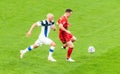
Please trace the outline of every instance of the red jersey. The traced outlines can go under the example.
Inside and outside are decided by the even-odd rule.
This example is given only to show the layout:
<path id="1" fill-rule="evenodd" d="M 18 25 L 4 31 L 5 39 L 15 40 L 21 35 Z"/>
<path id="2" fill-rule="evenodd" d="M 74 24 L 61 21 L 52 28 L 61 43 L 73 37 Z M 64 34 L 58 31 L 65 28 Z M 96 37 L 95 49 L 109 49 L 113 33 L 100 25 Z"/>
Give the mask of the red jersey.
<path id="1" fill-rule="evenodd" d="M 59 30 L 59 37 L 63 44 L 64 43 L 65 43 L 71 40 L 72 36 L 72 34 L 69 34 L 64 31 L 60 29 Z M 68 26 L 70 25 L 68 22 L 67 18 L 64 16 L 63 16 L 58 20 L 58 24 L 62 24 L 64 28 L 68 30 Z"/>
<path id="2" fill-rule="evenodd" d="M 58 24 L 62 24 L 65 29 L 68 29 L 69 24 L 67 18 L 64 16 L 63 16 L 58 20 Z M 61 28 L 60 31 L 62 31 Z"/>

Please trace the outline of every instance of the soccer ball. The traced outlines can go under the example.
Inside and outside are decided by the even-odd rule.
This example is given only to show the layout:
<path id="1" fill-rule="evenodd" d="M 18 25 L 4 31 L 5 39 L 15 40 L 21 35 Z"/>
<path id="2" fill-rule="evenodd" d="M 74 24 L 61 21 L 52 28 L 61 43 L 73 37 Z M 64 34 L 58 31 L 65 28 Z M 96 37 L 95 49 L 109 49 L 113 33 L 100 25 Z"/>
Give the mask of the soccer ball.
<path id="1" fill-rule="evenodd" d="M 88 49 L 88 53 L 94 53 L 95 51 L 95 50 L 94 46 L 89 46 Z"/>

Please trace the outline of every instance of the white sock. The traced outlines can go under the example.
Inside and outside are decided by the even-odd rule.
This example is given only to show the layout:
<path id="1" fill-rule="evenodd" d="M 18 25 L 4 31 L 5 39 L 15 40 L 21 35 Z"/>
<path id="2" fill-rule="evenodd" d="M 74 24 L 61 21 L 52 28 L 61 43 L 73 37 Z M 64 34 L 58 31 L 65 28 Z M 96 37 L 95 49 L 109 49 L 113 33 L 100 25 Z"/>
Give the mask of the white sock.
<path id="1" fill-rule="evenodd" d="M 25 53 L 32 50 L 33 48 L 33 46 L 30 46 L 24 50 L 24 54 Z"/>
<path id="2" fill-rule="evenodd" d="M 54 51 L 55 47 L 51 46 L 49 52 L 49 57 L 52 57 L 52 55 Z"/>

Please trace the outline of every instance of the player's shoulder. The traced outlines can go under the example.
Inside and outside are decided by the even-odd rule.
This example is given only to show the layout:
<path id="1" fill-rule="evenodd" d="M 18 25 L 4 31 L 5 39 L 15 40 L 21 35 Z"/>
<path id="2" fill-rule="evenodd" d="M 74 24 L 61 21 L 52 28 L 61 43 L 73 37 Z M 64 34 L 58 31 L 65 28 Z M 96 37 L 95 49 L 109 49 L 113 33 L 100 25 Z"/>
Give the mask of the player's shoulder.
<path id="1" fill-rule="evenodd" d="M 63 15 L 61 16 L 60 17 L 60 18 L 64 18 L 64 15 Z"/>
<path id="2" fill-rule="evenodd" d="M 45 20 L 40 20 L 38 21 L 37 22 L 38 26 L 43 26 L 47 23 L 46 22 Z"/>
<path id="3" fill-rule="evenodd" d="M 50 21 L 53 22 L 54 22 L 54 20 Z"/>
<path id="4" fill-rule="evenodd" d="M 49 22 L 48 23 L 47 19 L 43 20 L 42 19 L 41 24 L 44 26 L 45 25 L 49 26 L 54 24 L 54 20 L 53 20 Z"/>
<path id="5" fill-rule="evenodd" d="M 46 20 L 42 20 L 40 21 L 42 24 L 46 24 Z"/>
<path id="6" fill-rule="evenodd" d="M 45 23 L 45 20 L 40 20 L 36 22 L 41 22 Z"/>
<path id="7" fill-rule="evenodd" d="M 53 20 L 50 22 L 53 24 L 56 22 Z"/>
<path id="8" fill-rule="evenodd" d="M 61 16 L 60 19 L 61 20 L 66 20 L 65 16 Z"/>

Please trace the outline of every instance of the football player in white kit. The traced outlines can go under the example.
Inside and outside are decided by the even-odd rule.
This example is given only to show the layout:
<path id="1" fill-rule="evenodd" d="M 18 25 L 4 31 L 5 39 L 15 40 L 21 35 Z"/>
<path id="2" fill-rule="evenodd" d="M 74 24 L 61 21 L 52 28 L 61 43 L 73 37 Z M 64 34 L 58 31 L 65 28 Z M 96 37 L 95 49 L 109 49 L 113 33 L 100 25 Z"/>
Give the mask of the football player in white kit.
<path id="1" fill-rule="evenodd" d="M 39 37 L 34 44 L 30 46 L 23 50 L 20 50 L 20 58 L 24 58 L 22 57 L 24 56 L 26 52 L 31 51 L 33 49 L 34 49 L 43 44 L 50 45 L 49 53 L 48 58 L 49 61 L 56 62 L 56 61 L 53 57 L 52 55 L 54 51 L 56 45 L 55 42 L 54 42 L 50 39 L 48 37 L 50 30 L 51 29 L 53 29 L 55 32 L 56 28 L 54 24 L 54 15 L 50 13 L 48 14 L 47 15 L 47 19 L 45 20 L 39 21 L 33 24 L 27 34 L 27 36 L 30 36 L 34 28 L 37 27 L 41 26 L 41 32 L 39 36 Z"/>

